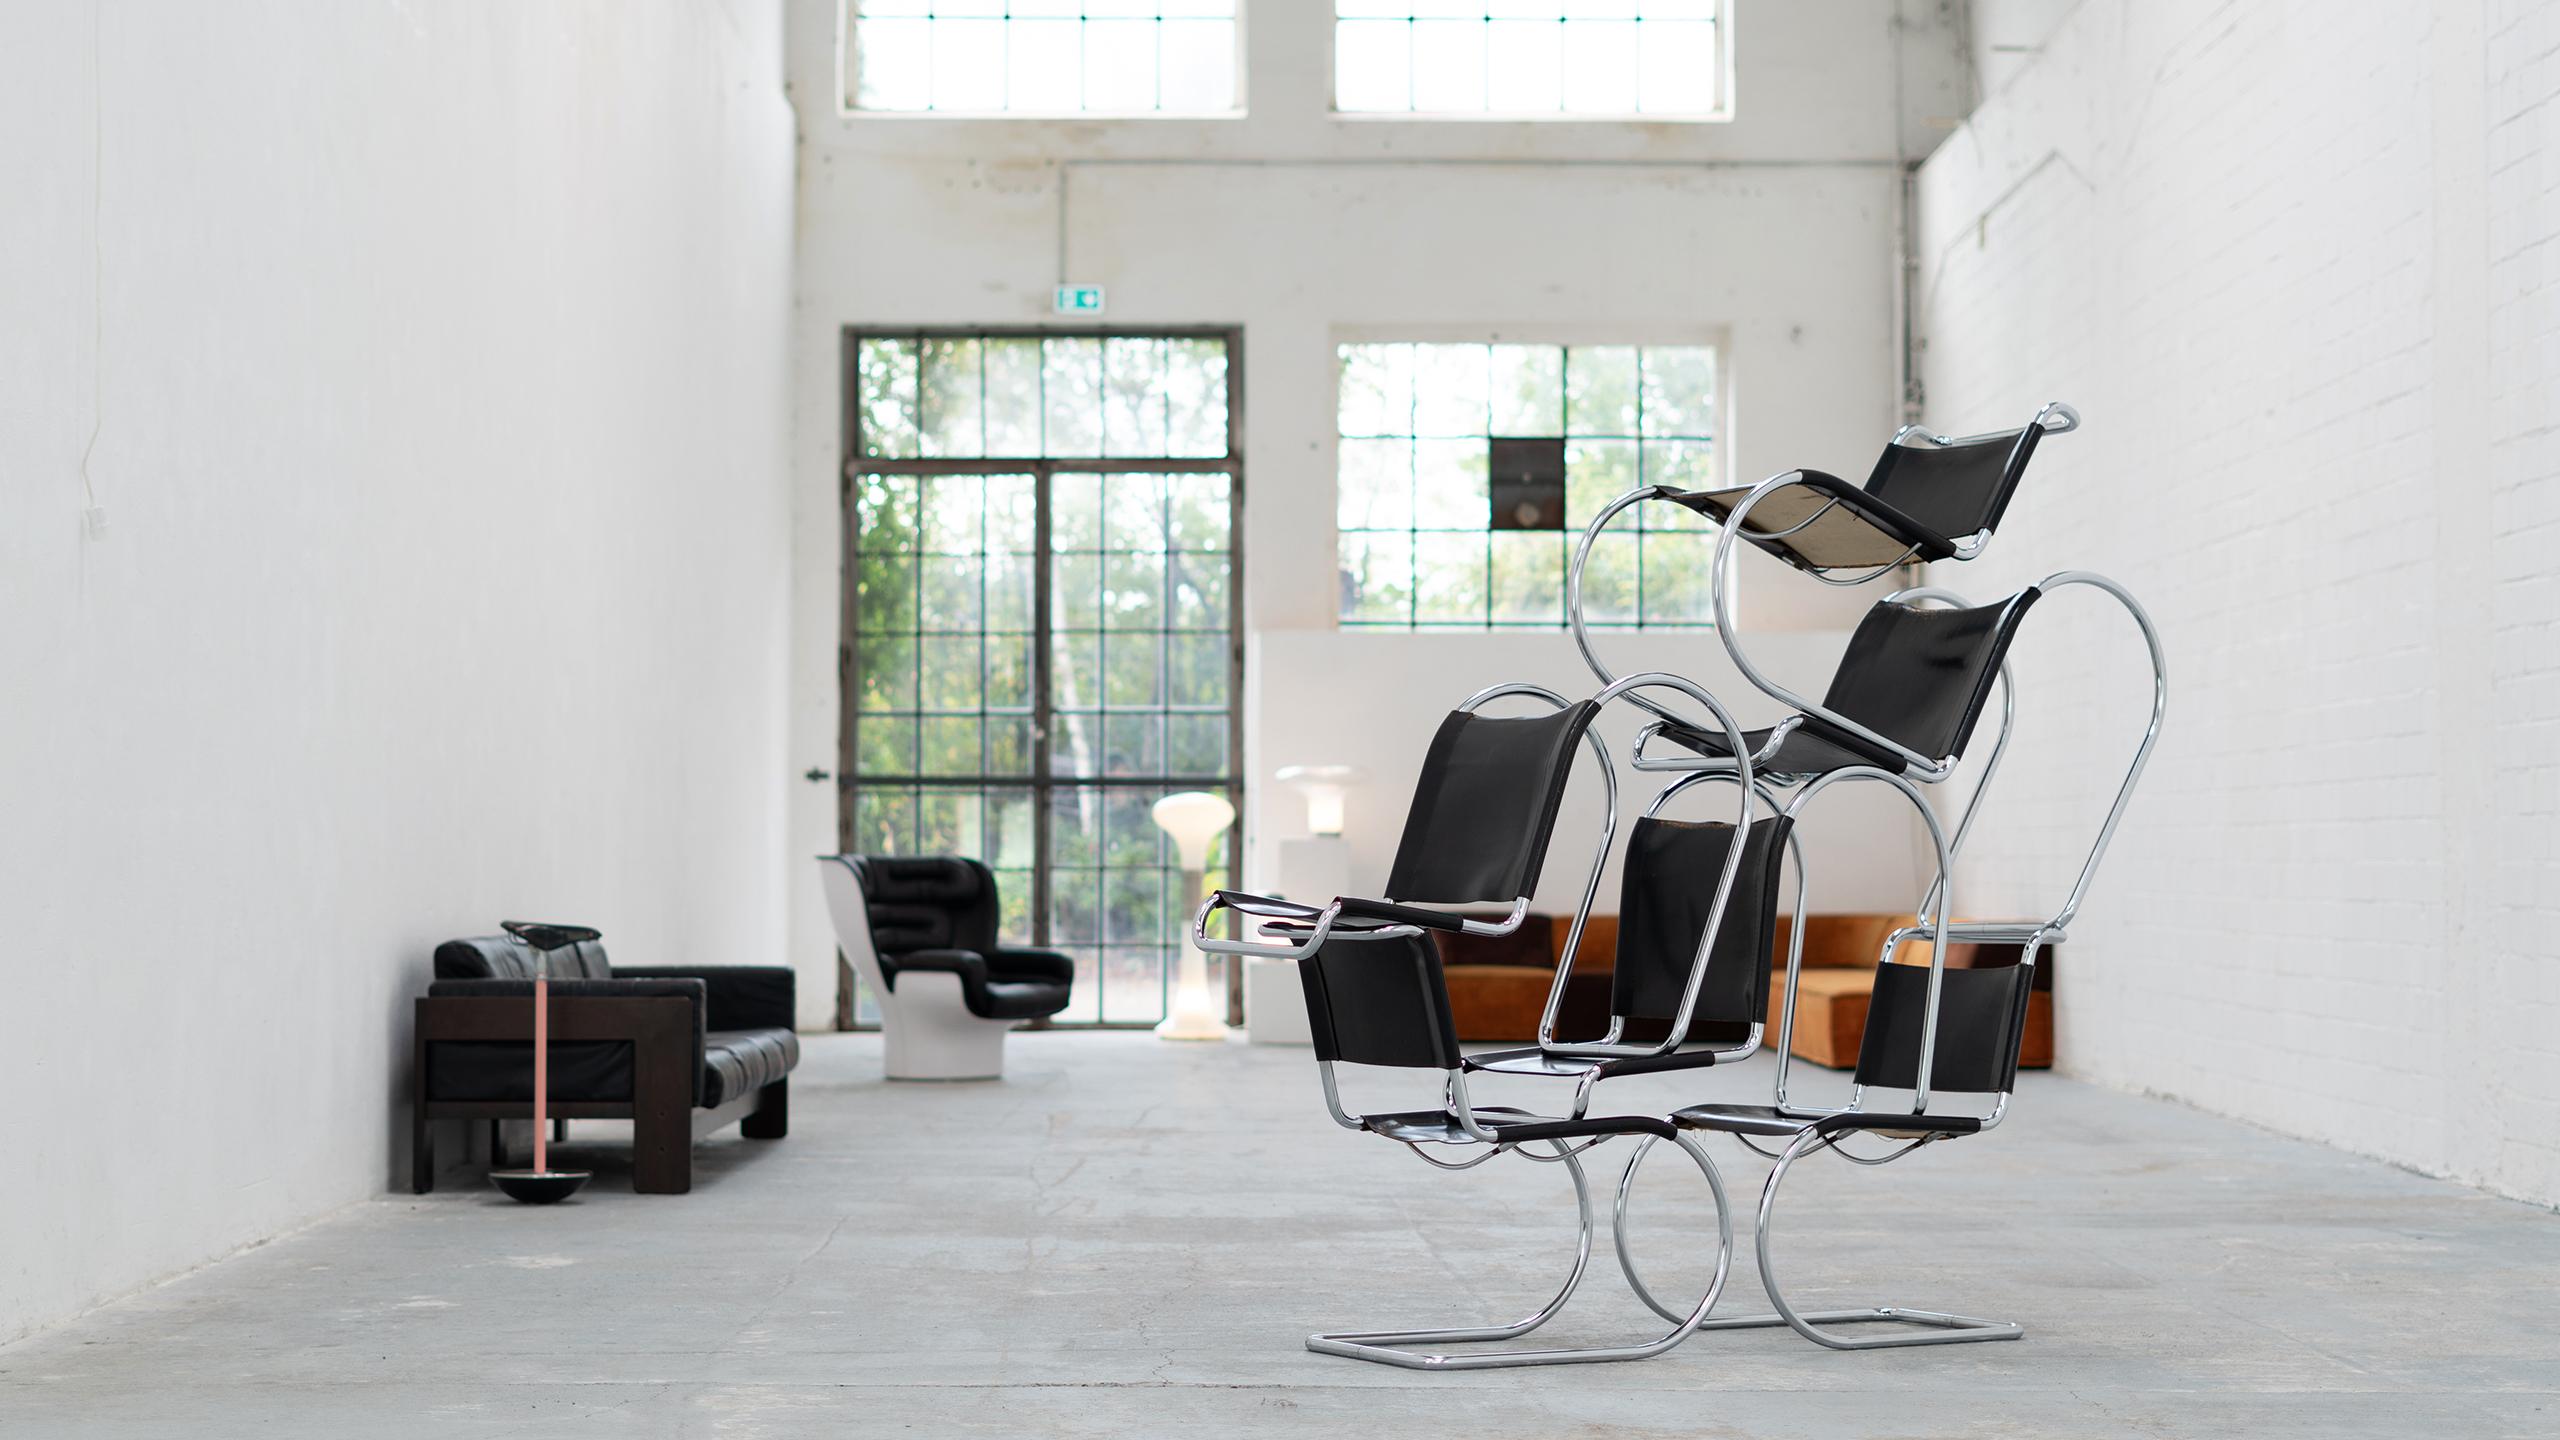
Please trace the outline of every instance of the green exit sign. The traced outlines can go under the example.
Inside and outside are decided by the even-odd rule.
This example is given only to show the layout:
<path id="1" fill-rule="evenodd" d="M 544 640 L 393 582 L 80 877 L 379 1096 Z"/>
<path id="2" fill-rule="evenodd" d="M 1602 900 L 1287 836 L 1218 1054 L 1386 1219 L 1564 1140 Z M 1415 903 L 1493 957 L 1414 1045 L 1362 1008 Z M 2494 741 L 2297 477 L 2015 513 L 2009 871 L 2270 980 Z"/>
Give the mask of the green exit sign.
<path id="1" fill-rule="evenodd" d="M 1103 312 L 1105 303 L 1103 287 L 1094 285 L 1060 285 L 1055 288 L 1054 312 L 1063 315 L 1097 315 Z"/>

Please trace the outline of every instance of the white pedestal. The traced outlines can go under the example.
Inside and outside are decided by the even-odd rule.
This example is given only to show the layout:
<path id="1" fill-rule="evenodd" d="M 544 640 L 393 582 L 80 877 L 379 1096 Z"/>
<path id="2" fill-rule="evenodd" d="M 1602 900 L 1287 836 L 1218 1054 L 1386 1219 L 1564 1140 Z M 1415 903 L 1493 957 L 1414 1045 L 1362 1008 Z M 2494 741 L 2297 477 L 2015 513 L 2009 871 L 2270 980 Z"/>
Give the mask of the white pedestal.
<path id="1" fill-rule="evenodd" d="M 1309 1046 L 1312 1040 L 1296 961 L 1254 957 L 1245 959 L 1244 979 L 1246 1028 L 1250 1043 Z"/>
<path id="2" fill-rule="evenodd" d="M 1336 835 L 1303 837 L 1281 840 L 1278 845 L 1275 894 L 1283 898 L 1319 905 L 1350 892 L 1351 850 L 1346 840 Z"/>

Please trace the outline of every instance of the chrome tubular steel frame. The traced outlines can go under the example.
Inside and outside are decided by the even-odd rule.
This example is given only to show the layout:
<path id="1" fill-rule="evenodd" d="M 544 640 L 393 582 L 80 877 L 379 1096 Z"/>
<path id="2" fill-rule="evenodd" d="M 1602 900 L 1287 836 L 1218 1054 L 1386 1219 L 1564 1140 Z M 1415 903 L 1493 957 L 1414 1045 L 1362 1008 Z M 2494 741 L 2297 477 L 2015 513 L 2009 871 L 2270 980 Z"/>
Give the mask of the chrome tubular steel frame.
<path id="1" fill-rule="evenodd" d="M 1838 1138 L 1807 1129 L 1797 1135 L 1777 1160 L 1762 1188 L 1756 1219 L 1755 1250 L 1761 1281 L 1775 1308 L 1774 1313 L 1721 1317 L 1698 1322 L 1696 1330 L 1726 1330 L 1788 1326 L 1807 1339 L 1831 1349 L 1857 1350 L 2018 1339 L 2025 1333 L 2021 1324 L 1894 1306 L 1883 1306 L 1803 1312 L 1791 1305 L 1778 1279 L 1773 1255 L 1774 1211 L 1779 1186 L 1796 1159 L 1837 1146 Z M 1651 1149 L 1652 1137 L 1645 1137 L 1628 1163 L 1617 1194 L 1613 1223 L 1618 1261 L 1631 1288 L 1651 1311 L 1677 1320 L 1641 1281 L 1627 1243 L 1625 1225 L 1629 1195 L 1635 1172 Z M 1865 1323 L 1901 1323 L 1925 1328 L 1889 1334 L 1856 1336 L 1840 1334 L 1824 1326 Z"/>
<path id="2" fill-rule="evenodd" d="M 1717 1207 L 1718 1245 L 1714 1275 L 1698 1302 L 1685 1316 L 1668 1312 L 1647 1292 L 1646 1304 L 1671 1320 L 1674 1328 L 1648 1341 L 1619 1345 L 1452 1352 L 1441 1347 L 1513 1340 L 1542 1326 L 1563 1310 L 1587 1273 L 1595 1229 L 1589 1182 L 1579 1156 L 1602 1141 L 1570 1145 L 1558 1140 L 1546 1142 L 1552 1153 L 1544 1155 L 1495 1142 L 1481 1157 L 1457 1165 L 1421 1157 L 1442 1169 L 1468 1169 L 1509 1149 L 1538 1163 L 1564 1163 L 1573 1181 L 1578 1209 L 1578 1236 L 1574 1261 L 1561 1287 L 1543 1304 L 1522 1319 L 1510 1323 L 1411 1330 L 1320 1332 L 1306 1337 L 1309 1351 L 1422 1370 L 1465 1370 L 1642 1360 L 1669 1352 L 1705 1324 L 1729 1276 L 1732 1253 L 1732 1218 L 1722 1179 L 1703 1146 L 1684 1133 L 1676 1138 L 1704 1176 Z M 1469 1129 L 1476 1123 L 1464 1105 L 1463 1076 L 1452 1070 L 1449 1078 L 1460 1107 L 1453 1111 Z M 1654 1137 L 1645 1136 L 1644 1145 L 1630 1156 L 1628 1172 L 1619 1185 L 1621 1209 L 1636 1164 L 1650 1148 Z M 1338 1120 L 1346 1119 L 1334 1095 L 1331 1067 L 1325 1066 L 1327 1096 Z M 1617 1240 L 1623 1256 L 1626 1246 L 1622 1228 Z"/>
<path id="3" fill-rule="evenodd" d="M 1340 898 L 1310 915 L 1310 931 L 1297 943 L 1262 943 L 1213 937 L 1207 932 L 1212 916 L 1226 905 L 1215 892 L 1201 903 L 1191 922 L 1189 941 L 1205 954 L 1229 954 L 1296 961 L 1312 955 L 1330 939 L 1375 940 L 1412 937 L 1424 933 L 1421 926 L 1391 924 L 1333 933 L 1342 911 Z M 1570 940 L 1578 942 L 1582 918 L 1595 894 L 1614 837 L 1618 802 L 1616 770 L 1605 744 L 1595 729 L 1586 729 L 1583 738 L 1603 777 L 1606 800 L 1604 820 Z M 1492 686 L 1468 698 L 1459 709 L 1471 713 L 1491 699 L 1517 695 L 1539 699 L 1560 710 L 1574 703 L 1549 689 L 1526 682 Z M 1527 917 L 1533 895 L 1516 896 L 1506 914 L 1496 922 L 1460 917 L 1461 933 L 1478 936 L 1505 936 L 1519 929 Z"/>

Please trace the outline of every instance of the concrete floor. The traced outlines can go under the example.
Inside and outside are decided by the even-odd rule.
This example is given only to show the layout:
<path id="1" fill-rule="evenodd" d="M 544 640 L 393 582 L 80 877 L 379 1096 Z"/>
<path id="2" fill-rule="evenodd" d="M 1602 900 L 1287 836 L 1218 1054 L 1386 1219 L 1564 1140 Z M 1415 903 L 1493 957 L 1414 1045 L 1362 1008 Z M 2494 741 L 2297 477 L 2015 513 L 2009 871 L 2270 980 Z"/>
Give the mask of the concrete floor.
<path id="1" fill-rule="evenodd" d="M 874 1037 L 811 1037 L 785 1142 L 709 1141 L 691 1197 L 637 1197 L 611 1148 L 571 1152 L 602 1172 L 582 1200 L 553 1210 L 515 1208 L 473 1182 L 359 1205 L 313 1227 L 0 1351 L 0 1436 L 90 1437 L 1131 1435 L 1876 1436 L 2552 1436 L 2560 1433 L 2560 1216 L 2167 1105 L 2031 1074 L 2002 1130 L 1879 1170 L 1809 1162 L 1789 1180 L 1782 1259 L 1800 1304 L 1900 1303 L 2023 1320 L 2024 1342 L 1853 1354 L 1821 1350 L 1782 1330 L 1705 1334 L 1655 1362 L 1472 1374 L 1414 1374 L 1304 1352 L 1314 1328 L 1512 1318 L 1549 1293 L 1570 1253 L 1570 1188 L 1558 1168 L 1508 1161 L 1447 1175 L 1326 1120 L 1304 1050 L 1168 1046 L 1140 1034 L 1018 1036 L 1005 1084 L 884 1085 Z M 1703 1186 L 1659 1154 L 1638 1183 L 1638 1242 L 1661 1291 L 1702 1286 L 1712 1258 Z M 1579 1343 L 1658 1332 L 1607 1263 L 1605 1235 L 1582 1294 L 1541 1336 Z M 1766 1094 L 1766 1060 L 1700 1081 L 1614 1081 L 1614 1109 Z M 1714 1152 L 1745 1217 L 1763 1166 L 1723 1141 Z M 1725 1306 L 1765 1308 L 1746 1247 Z M 1479 1102 L 1556 1093 L 1524 1084 Z"/>

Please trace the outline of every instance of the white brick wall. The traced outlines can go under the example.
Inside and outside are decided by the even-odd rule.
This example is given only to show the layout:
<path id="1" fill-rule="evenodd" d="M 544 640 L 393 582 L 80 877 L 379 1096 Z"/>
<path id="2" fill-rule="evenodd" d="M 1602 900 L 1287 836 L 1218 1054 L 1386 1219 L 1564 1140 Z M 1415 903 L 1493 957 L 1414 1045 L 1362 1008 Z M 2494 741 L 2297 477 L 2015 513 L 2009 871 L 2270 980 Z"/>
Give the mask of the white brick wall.
<path id="1" fill-rule="evenodd" d="M 2062 1054 L 2069 1069 L 2543 1202 L 2560 1202 L 2560 543 L 2560 9 L 2516 0 L 2429 4 L 2087 0 L 1921 172 L 1918 288 L 1928 423 L 1967 431 L 2017 421 L 2050 397 L 2078 403 L 2089 423 L 2045 448 L 1991 557 L 1934 578 L 1982 594 L 2070 566 L 2113 573 L 2145 597 L 2171 648 L 2171 725 L 2060 970 Z M 2140 722 L 2139 653 L 2129 627 L 2086 591 L 2065 591 L 2034 619 L 2019 654 L 2021 736 L 1963 873 L 1958 908 L 1975 913 L 2037 912 L 2062 894 Z"/>

